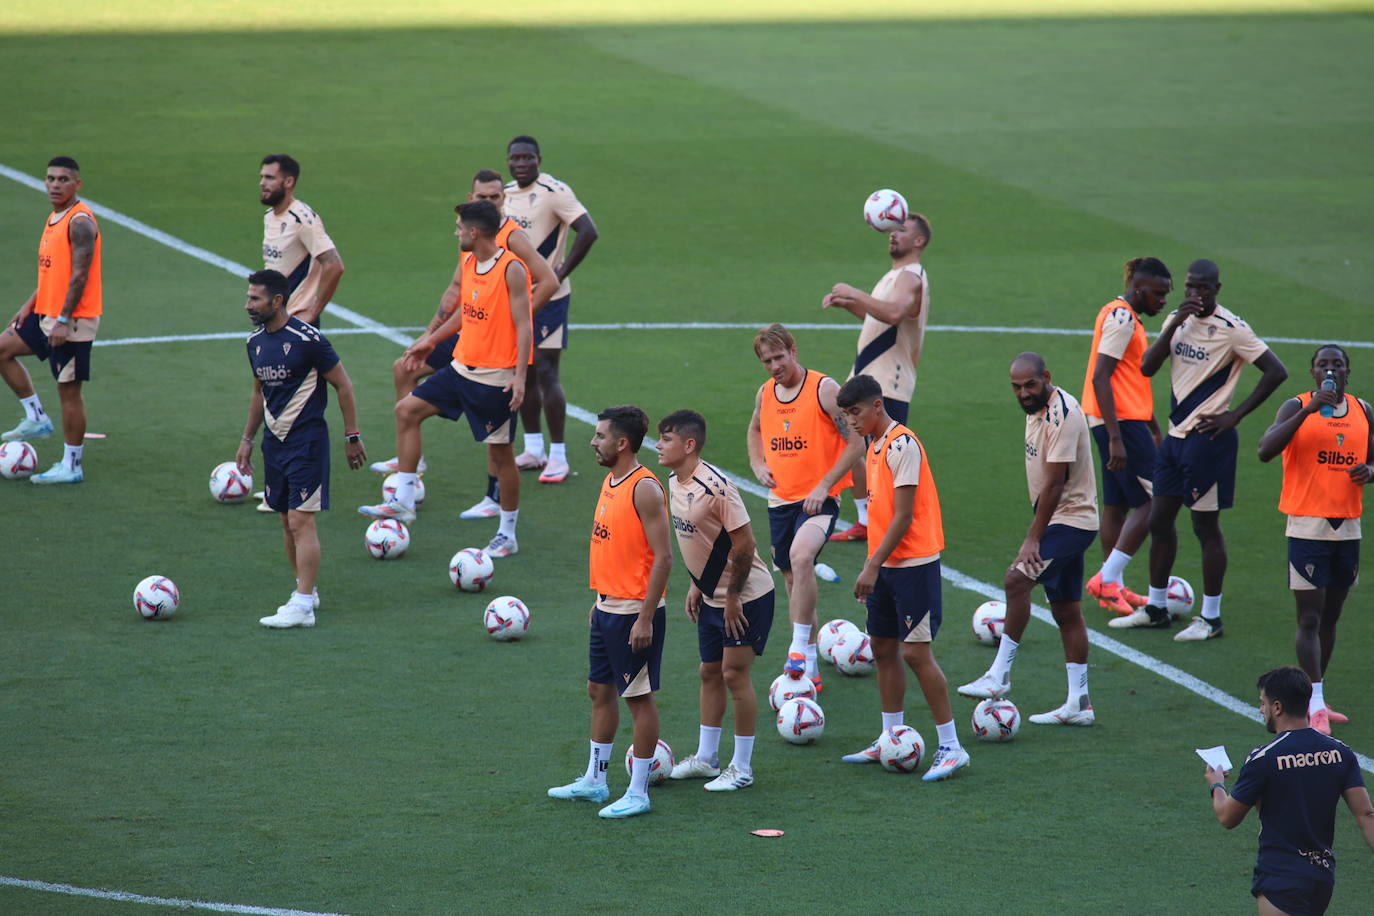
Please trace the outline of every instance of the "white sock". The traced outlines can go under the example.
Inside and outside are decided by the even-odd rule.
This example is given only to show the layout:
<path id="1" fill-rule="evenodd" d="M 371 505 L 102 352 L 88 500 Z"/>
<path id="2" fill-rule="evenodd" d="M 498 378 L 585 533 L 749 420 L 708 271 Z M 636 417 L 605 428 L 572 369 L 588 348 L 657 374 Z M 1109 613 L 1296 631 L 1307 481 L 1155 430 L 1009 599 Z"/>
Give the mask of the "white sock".
<path id="1" fill-rule="evenodd" d="M 1068 689 L 1068 698 L 1071 704 L 1088 694 L 1088 667 L 1086 663 L 1077 663 L 1067 662 L 1066 666 Z"/>
<path id="2" fill-rule="evenodd" d="M 84 446 L 80 445 L 76 446 L 68 445 L 64 445 L 64 464 L 70 470 L 76 470 L 81 468 Z"/>
<path id="3" fill-rule="evenodd" d="M 319 596 L 318 587 L 312 588 L 311 598 L 317 601 Z M 299 592 L 299 581 L 297 578 L 296 583 L 296 591 Z"/>
<path id="4" fill-rule="evenodd" d="M 734 740 L 734 750 L 731 765 L 743 773 L 752 773 L 751 759 L 756 736 L 745 736 L 735 735 Z"/>
<path id="5" fill-rule="evenodd" d="M 817 644 L 810 643 L 805 646 L 805 673 L 808 678 L 819 678 L 819 671 L 817 657 Z"/>
<path id="6" fill-rule="evenodd" d="M 868 497 L 862 498 L 855 498 L 854 501 L 858 518 L 858 524 L 866 526 L 868 519 Z"/>
<path id="7" fill-rule="evenodd" d="M 591 741 L 588 766 L 584 776 L 584 780 L 594 785 L 605 784 L 614 744 Z"/>
<path id="8" fill-rule="evenodd" d="M 1151 585 L 1148 591 L 1148 601 L 1151 606 L 1162 608 L 1167 608 L 1167 586 L 1163 588 L 1157 588 Z"/>
<path id="9" fill-rule="evenodd" d="M 1213 596 L 1204 595 L 1203 598 L 1201 615 L 1204 619 L 1211 620 L 1219 619 L 1221 616 L 1221 604 L 1222 596 L 1220 594 Z"/>
<path id="10" fill-rule="evenodd" d="M 500 521 L 498 533 L 504 535 L 512 540 L 515 539 L 517 517 L 518 519 L 519 509 L 509 511 L 501 510 L 500 515 Z"/>
<path id="11" fill-rule="evenodd" d="M 1123 580 L 1123 573 L 1133 556 L 1116 549 L 1113 549 L 1101 568 L 1102 581 L 1120 584 Z"/>
<path id="12" fill-rule="evenodd" d="M 904 724 L 904 711 L 892 712 L 894 713 L 884 712 L 881 713 L 882 719 L 882 729 L 885 733 L 889 729 Z"/>
<path id="13" fill-rule="evenodd" d="M 566 463 L 566 443 L 560 442 L 556 443 L 550 443 L 549 450 L 549 457 L 551 461 L 561 461 Z"/>
<path id="14" fill-rule="evenodd" d="M 699 742 L 696 755 L 699 759 L 715 764 L 718 760 L 718 755 L 722 729 L 718 727 L 713 727 L 703 725 L 699 727 Z"/>
<path id="15" fill-rule="evenodd" d="M 809 643 L 811 632 L 813 628 L 811 625 L 793 623 L 792 626 L 792 633 L 791 642 L 789 646 L 789 653 L 804 654 L 806 645 Z"/>
<path id="16" fill-rule="evenodd" d="M 640 758 L 636 756 L 632 758 L 632 772 L 630 785 L 627 794 L 639 796 L 647 796 L 648 781 L 651 767 L 654 760 L 652 756 L 648 758 Z"/>
<path id="17" fill-rule="evenodd" d="M 526 433 L 524 436 L 524 447 L 526 452 L 542 457 L 544 454 L 544 443 L 542 433 Z"/>
<path id="18" fill-rule="evenodd" d="M 1000 640 L 996 657 L 989 671 L 994 680 L 1001 681 L 1008 677 L 1015 659 L 1019 645 L 1017 641 L 1004 634 Z"/>
<path id="19" fill-rule="evenodd" d="M 416 482 L 419 474 L 399 471 L 396 474 L 396 486 L 395 499 L 403 506 L 410 509 L 415 507 Z"/>
<path id="20" fill-rule="evenodd" d="M 1312 683 L 1312 693 L 1308 708 L 1309 717 L 1325 707 L 1323 688 L 1322 681 L 1317 681 Z"/>
<path id="21" fill-rule="evenodd" d="M 312 596 L 298 592 L 293 590 L 289 603 L 306 610 L 313 610 L 313 603 Z"/>
<path id="22" fill-rule="evenodd" d="M 955 721 L 952 719 L 944 723 L 936 723 L 938 745 L 944 748 L 954 750 L 960 747 Z"/>
<path id="23" fill-rule="evenodd" d="M 47 416 L 42 406 L 39 395 L 37 393 L 26 398 L 21 398 L 20 402 L 25 410 L 28 419 L 37 422 L 44 420 Z"/>

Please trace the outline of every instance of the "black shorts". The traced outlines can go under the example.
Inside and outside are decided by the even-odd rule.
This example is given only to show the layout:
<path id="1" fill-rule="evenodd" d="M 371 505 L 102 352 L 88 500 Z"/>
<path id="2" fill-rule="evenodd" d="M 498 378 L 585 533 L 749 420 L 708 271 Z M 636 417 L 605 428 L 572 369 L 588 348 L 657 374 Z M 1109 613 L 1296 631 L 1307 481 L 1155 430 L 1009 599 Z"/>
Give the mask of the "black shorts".
<path id="1" fill-rule="evenodd" d="M 814 516 L 805 514 L 802 501 L 769 507 L 770 540 L 773 552 L 773 565 L 781 571 L 790 571 L 790 551 L 796 532 L 813 518 L 821 520 L 812 524 L 825 525 L 825 536 L 822 542 L 822 548 L 834 530 L 838 517 L 839 508 L 836 499 L 828 498 L 822 503 L 820 511 Z"/>
<path id="2" fill-rule="evenodd" d="M 269 432 L 265 432 L 262 446 L 264 499 L 273 511 L 283 513 L 292 510 L 311 512 L 329 509 L 329 487 L 330 449 L 327 434 L 299 442 L 280 442 Z"/>
<path id="3" fill-rule="evenodd" d="M 1231 508 L 1233 504 L 1238 452 L 1238 434 L 1234 428 L 1214 437 L 1194 432 L 1181 439 L 1170 435 L 1158 451 L 1153 472 L 1154 495 L 1181 498 L 1186 506 L 1195 511 L 1215 511 Z"/>
<path id="4" fill-rule="evenodd" d="M 1136 508 L 1151 500 L 1153 485 L 1153 473 L 1156 457 L 1156 445 L 1147 423 L 1139 420 L 1123 420 L 1118 423 L 1126 453 L 1127 467 L 1118 471 L 1107 470 L 1110 454 L 1109 435 L 1105 424 L 1091 429 L 1101 459 L 1104 505 Z"/>
<path id="5" fill-rule="evenodd" d="M 1041 536 L 1039 553 L 1046 564 L 1034 580 L 1043 586 L 1047 599 L 1052 603 L 1073 603 L 1081 600 L 1084 574 L 1084 555 L 1097 538 L 1097 530 L 1090 531 L 1061 524 L 1050 524 Z"/>
<path id="6" fill-rule="evenodd" d="M 570 294 L 550 301 L 533 317 L 533 341 L 535 349 L 566 349 L 568 345 L 568 317 L 570 302 Z"/>
<path id="7" fill-rule="evenodd" d="M 451 364 L 441 368 L 418 386 L 411 394 L 435 406 L 444 418 L 456 421 L 466 415 L 475 440 L 492 444 L 506 444 L 511 442 L 514 434 L 515 412 L 510 409 L 511 393 L 500 386 L 483 384 L 460 374 Z"/>
<path id="8" fill-rule="evenodd" d="M 32 312 L 16 331 L 19 337 L 38 359 L 48 363 L 54 379 L 60 382 L 89 381 L 93 339 L 78 341 L 71 340 L 56 348 L 51 347 L 47 336 L 41 328 L 42 316 Z M 97 321 L 98 319 L 78 319 L 71 320 L 72 333 L 80 333 L 82 322 Z"/>
<path id="9" fill-rule="evenodd" d="M 1347 589 L 1358 583 L 1360 539 L 1332 541 L 1290 538 L 1288 540 L 1289 588 L 1295 591 L 1330 588 Z"/>
<path id="10" fill-rule="evenodd" d="M 1289 916 L 1320 916 L 1325 913 L 1330 901 L 1334 886 L 1333 882 L 1320 880 L 1306 881 L 1290 876 L 1267 875 L 1256 870 L 1253 877 L 1251 892 L 1256 897 L 1263 895 L 1270 903 Z"/>
<path id="11" fill-rule="evenodd" d="M 775 591 L 771 590 L 764 595 L 743 604 L 742 610 L 748 622 L 743 639 L 732 637 L 725 633 L 723 608 L 712 606 L 702 601 L 697 623 L 700 661 L 709 664 L 722 661 L 724 648 L 751 645 L 757 657 L 764 653 L 774 615 Z"/>
<path id="12" fill-rule="evenodd" d="M 941 563 L 938 559 L 922 565 L 907 567 L 881 567 L 873 590 L 867 598 L 867 632 L 871 637 L 892 638 L 905 642 L 928 643 L 934 640 L 942 621 Z"/>
<path id="13" fill-rule="evenodd" d="M 666 608 L 660 604 L 654 615 L 652 625 L 652 643 L 642 652 L 634 652 L 629 646 L 629 634 L 639 614 L 613 614 L 597 608 L 592 613 L 589 641 L 589 682 L 601 684 L 614 684 L 619 695 L 639 696 L 659 690 L 661 665 L 666 629 Z"/>
<path id="14" fill-rule="evenodd" d="M 426 358 L 425 363 L 436 371 L 451 365 L 453 354 L 459 335 L 456 333 L 437 344 L 431 354 Z"/>

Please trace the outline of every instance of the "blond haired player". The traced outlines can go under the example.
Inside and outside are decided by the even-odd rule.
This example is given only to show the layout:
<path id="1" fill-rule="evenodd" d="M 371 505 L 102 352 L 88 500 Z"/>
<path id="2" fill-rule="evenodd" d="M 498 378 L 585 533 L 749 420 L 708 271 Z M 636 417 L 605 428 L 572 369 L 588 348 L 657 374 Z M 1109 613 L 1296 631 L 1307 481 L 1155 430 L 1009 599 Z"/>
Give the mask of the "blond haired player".
<path id="1" fill-rule="evenodd" d="M 542 158 L 538 142 L 529 135 L 514 137 L 507 146 L 507 166 L 513 180 L 505 186 L 504 212 L 531 235 L 540 254 L 547 259 L 560 284 L 534 322 L 535 357 L 528 394 L 520 414 L 525 430 L 525 451 L 517 457 L 517 465 L 523 470 L 541 469 L 540 483 L 561 483 L 570 472 L 565 445 L 566 401 L 560 378 L 561 351 L 568 347 L 568 319 L 571 291 L 569 277 L 586 256 L 599 234 L 589 213 L 568 185 L 541 170 Z M 541 429 L 541 409 L 548 422 L 549 450 L 546 458 Z M 575 237 L 570 248 L 567 243 L 570 230 Z"/>
<path id="2" fill-rule="evenodd" d="M 686 614 L 698 626 L 701 724 L 697 751 L 674 765 L 670 779 L 711 778 L 704 788 L 708 791 L 734 791 L 754 784 L 752 760 L 758 704 L 750 674 L 754 658 L 764 653 L 773 618 L 774 588 L 771 574 L 758 556 L 749 516 L 736 486 L 721 471 L 700 458 L 706 442 L 706 421 L 698 412 L 680 409 L 659 421 L 657 450 L 661 464 L 673 471 L 669 479 L 670 508 L 677 541 L 692 582 L 685 603 Z M 734 703 L 735 727 L 733 758 L 723 772 L 717 759 L 728 691 Z"/>
<path id="3" fill-rule="evenodd" d="M 850 377 L 866 373 L 881 384 L 887 413 L 899 423 L 906 423 L 914 391 L 930 304 L 929 281 L 921 259 L 931 237 L 930 223 L 922 214 L 911 213 L 901 225 L 887 234 L 891 267 L 868 294 L 846 283 L 837 283 L 823 299 L 822 308 L 841 308 L 862 321 L 856 356 Z M 832 535 L 831 540 L 866 540 L 867 493 L 862 462 L 854 468 L 853 489 L 859 524 Z"/>
<path id="4" fill-rule="evenodd" d="M 78 164 L 70 157 L 61 156 L 50 159 L 44 181 L 53 212 L 46 219 L 38 248 L 38 287 L 0 335 L 0 373 L 25 408 L 25 419 L 1 436 L 5 442 L 48 437 L 54 426 L 42 406 L 27 370 L 16 359 L 31 354 L 48 363 L 58 386 L 65 446 L 64 459 L 31 478 L 34 484 L 77 483 L 84 479 L 83 460 L 86 414 L 81 384 L 90 379 L 90 355 L 103 310 L 100 232 L 91 208 L 76 198 L 82 184 Z"/>
<path id="5" fill-rule="evenodd" d="M 782 572 L 789 599 L 792 636 L 784 671 L 796 679 L 807 675 L 822 690 L 816 655 L 817 590 L 815 560 L 835 526 L 838 513 L 837 496 L 848 482 L 847 472 L 860 460 L 864 444 L 851 434 L 835 399 L 840 385 L 822 373 L 804 368 L 798 360 L 795 339 L 783 325 L 775 323 L 759 330 L 754 341 L 754 351 L 771 378 L 760 387 L 746 437 L 753 474 L 769 489 L 769 523 L 774 565 Z"/>

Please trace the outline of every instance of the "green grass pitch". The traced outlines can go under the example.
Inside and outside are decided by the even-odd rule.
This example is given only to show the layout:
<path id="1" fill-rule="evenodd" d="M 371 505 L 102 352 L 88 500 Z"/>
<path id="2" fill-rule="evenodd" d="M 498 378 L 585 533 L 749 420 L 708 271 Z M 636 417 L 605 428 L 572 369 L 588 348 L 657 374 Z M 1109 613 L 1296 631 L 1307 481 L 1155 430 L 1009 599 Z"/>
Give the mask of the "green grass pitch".
<path id="1" fill-rule="evenodd" d="M 338 4 L 70 5 L 61 12 L 24 0 L 0 12 L 0 75 L 6 88 L 0 162 L 34 175 L 59 152 L 82 161 L 88 197 L 222 256 L 252 265 L 261 236 L 254 174 L 263 153 L 289 150 L 305 164 L 299 195 L 322 213 L 348 267 L 337 300 L 389 326 L 424 324 L 453 268 L 452 207 L 478 167 L 501 167 L 505 140 L 526 131 L 544 143 L 546 169 L 573 185 L 603 235 L 575 279 L 575 322 L 841 322 L 818 305 L 834 281 L 870 285 L 885 268 L 884 242 L 859 222 L 859 203 L 873 187 L 898 187 L 935 225 L 928 255 L 935 325 L 1088 328 L 1130 255 L 1157 254 L 1176 271 L 1203 255 L 1221 263 L 1225 301 L 1267 338 L 1371 341 L 1368 152 L 1374 134 L 1368 5 L 1217 1 L 1210 4 L 984 1 L 911 10 L 865 1 L 844 15 L 820 3 L 662 4 L 539 2 L 471 18 L 453 4 Z M 499 564 L 492 594 L 518 594 L 534 611 L 528 640 L 496 645 L 478 626 L 487 597 L 455 594 L 445 575 L 451 553 L 489 538 L 493 525 L 456 520 L 483 482 L 482 455 L 463 428 L 428 423 L 429 497 L 405 559 L 381 565 L 363 554 L 357 504 L 376 501 L 379 478 L 335 464 L 331 511 L 322 517 L 324 606 L 315 630 L 268 633 L 256 624 L 290 588 L 276 520 L 208 499 L 207 471 L 235 451 L 250 383 L 240 340 L 101 347 L 87 392 L 93 441 L 81 487 L 0 486 L 6 545 L 0 556 L 0 875 L 169 897 L 354 914 L 547 911 L 794 912 L 800 907 L 1026 913 L 1247 912 L 1256 820 L 1228 834 L 1210 816 L 1195 747 L 1225 742 L 1234 760 L 1264 739 L 1261 726 L 1101 650 L 1090 657 L 1096 728 L 1061 732 L 1027 725 L 1009 746 L 972 745 L 973 767 L 939 786 L 838 763 L 877 729 L 874 682 L 827 677 L 827 731 L 817 747 L 790 747 L 762 720 L 753 790 L 720 799 L 687 784 L 655 789 L 653 815 L 617 825 L 543 795 L 585 765 L 586 532 L 599 480 L 583 423 L 568 424 L 575 477 L 559 488 L 525 482 L 520 555 Z M 927 446 L 943 500 L 949 567 L 997 583 L 1029 520 L 1019 440 L 1022 419 L 1003 374 L 1013 353 L 1034 347 L 1069 390 L 1080 392 L 1089 341 L 1079 335 L 931 332 L 911 421 Z M 575 331 L 563 368 L 570 402 L 590 410 L 632 400 L 654 417 L 690 405 L 711 421 L 710 460 L 745 471 L 744 429 L 761 374 L 746 330 Z M 1292 661 L 1292 598 L 1286 587 L 1278 470 L 1252 458 L 1277 397 L 1243 423 L 1239 507 L 1228 514 L 1227 639 L 1183 646 L 1158 633 L 1127 633 L 1122 641 L 1248 702 L 1259 671 Z M 247 330 L 241 279 L 105 222 L 106 339 Z M 1336 734 L 1361 752 L 1374 747 L 1374 708 L 1361 673 L 1374 632 L 1369 591 L 1354 591 L 1327 693 L 1353 720 Z M 696 737 L 695 637 L 679 606 L 687 585 L 680 563 L 670 586 L 670 629 L 660 702 L 666 741 L 685 754 Z M 392 455 L 390 363 L 398 347 L 371 334 L 339 334 L 334 341 L 357 386 L 370 458 Z M 0 180 L 0 297 L 17 307 L 30 290 L 43 197 Z M 1017 665 L 1015 698 L 1024 715 L 1059 703 L 1064 677 L 1057 634 L 1033 622 Z M 938 656 L 952 685 L 976 677 L 990 658 L 965 630 L 979 596 L 947 584 Z M 1368 852 L 1342 813 L 1334 913 L 1361 913 L 1374 895 Z M 0 886 L 0 913 L 126 915 L 149 907 Z M 180 584 L 184 606 L 170 622 L 146 624 L 128 606 L 133 584 L 156 571 Z M 855 328 L 798 332 L 804 363 L 839 375 L 852 360 Z M 820 617 L 862 618 L 845 586 L 822 585 Z M 761 692 L 781 665 L 786 603 L 754 679 Z M 1273 342 L 1298 391 L 1312 346 Z M 837 544 L 821 555 L 852 584 L 862 550 Z M 1184 524 L 1178 572 L 1200 585 L 1197 549 Z M 907 718 L 932 740 L 930 717 L 913 683 Z M 1369 345 L 1352 350 L 1356 394 L 1372 355 Z M 759 538 L 766 541 L 763 501 L 747 496 Z M 55 407 L 54 384 L 30 362 L 41 395 Z M 778 841 L 750 836 L 760 826 L 786 830 Z M 954 698 L 963 734 L 972 702 Z"/>

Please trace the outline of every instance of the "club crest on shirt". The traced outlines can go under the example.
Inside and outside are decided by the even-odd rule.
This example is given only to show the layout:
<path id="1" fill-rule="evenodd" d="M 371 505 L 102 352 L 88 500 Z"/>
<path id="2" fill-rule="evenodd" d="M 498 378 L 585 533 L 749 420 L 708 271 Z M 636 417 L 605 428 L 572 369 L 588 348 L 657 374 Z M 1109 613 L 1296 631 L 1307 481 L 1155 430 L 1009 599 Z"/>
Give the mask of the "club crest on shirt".
<path id="1" fill-rule="evenodd" d="M 261 346 L 259 345 L 255 347 L 255 356 L 257 356 L 261 354 Z"/>
<path id="2" fill-rule="evenodd" d="M 290 350 L 292 345 L 288 342 L 283 343 L 283 355 L 289 355 Z"/>
<path id="3" fill-rule="evenodd" d="M 528 201 L 531 206 L 536 202 L 537 198 L 537 192 L 531 191 L 528 196 Z"/>
<path id="4" fill-rule="evenodd" d="M 1344 435 L 1343 433 L 1337 433 L 1336 438 L 1337 446 L 1339 447 L 1343 445 Z"/>
<path id="5" fill-rule="evenodd" d="M 790 431 L 790 419 L 785 419 L 783 422 L 784 428 L 784 432 Z"/>
<path id="6" fill-rule="evenodd" d="M 1208 328 L 1208 337 L 1210 338 L 1214 337 L 1217 329 L 1215 325 L 1210 325 Z"/>

